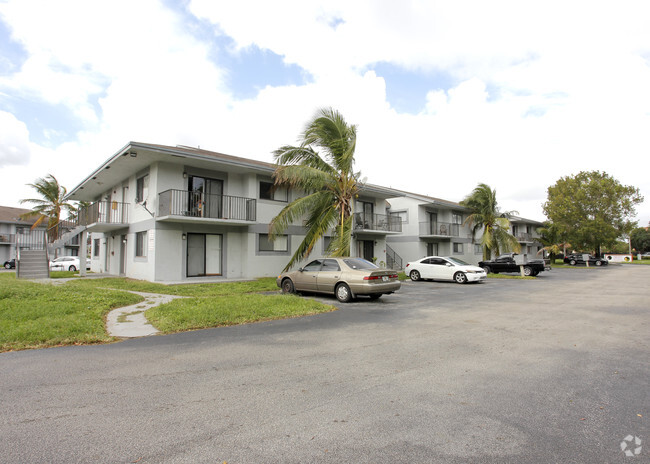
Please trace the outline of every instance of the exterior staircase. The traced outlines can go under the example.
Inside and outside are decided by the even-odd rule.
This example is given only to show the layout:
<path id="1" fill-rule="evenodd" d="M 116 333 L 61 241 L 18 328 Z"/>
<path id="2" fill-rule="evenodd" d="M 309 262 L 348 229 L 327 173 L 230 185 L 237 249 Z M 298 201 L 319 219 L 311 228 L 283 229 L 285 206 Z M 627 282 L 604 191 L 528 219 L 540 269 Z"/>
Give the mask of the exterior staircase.
<path id="1" fill-rule="evenodd" d="M 386 252 L 387 268 L 397 270 L 403 270 L 403 260 L 391 247 L 387 245 L 386 248 Z"/>
<path id="2" fill-rule="evenodd" d="M 17 257 L 16 274 L 17 278 L 30 279 L 42 279 L 49 278 L 49 264 L 47 246 L 47 231 L 36 229 L 26 231 L 20 234 L 16 234 L 16 241 Z"/>
<path id="3" fill-rule="evenodd" d="M 16 271 L 17 278 L 30 279 L 45 279 L 50 277 L 49 270 L 49 261 L 46 249 L 32 249 L 28 250 L 24 249 L 18 251 L 18 257 Z"/>

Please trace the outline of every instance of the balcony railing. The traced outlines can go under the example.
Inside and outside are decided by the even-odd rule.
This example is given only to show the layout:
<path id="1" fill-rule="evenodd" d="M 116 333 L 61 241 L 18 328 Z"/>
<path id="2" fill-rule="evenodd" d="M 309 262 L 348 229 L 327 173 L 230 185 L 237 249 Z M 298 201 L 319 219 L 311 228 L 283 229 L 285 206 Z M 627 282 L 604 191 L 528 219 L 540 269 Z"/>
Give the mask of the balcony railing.
<path id="1" fill-rule="evenodd" d="M 15 234 L 0 234 L 0 244 L 8 244 L 15 243 Z"/>
<path id="2" fill-rule="evenodd" d="M 225 195 L 217 195 L 198 192 L 170 189 L 159 194 L 159 201 L 158 216 L 180 216 L 202 218 L 256 221 L 256 199 Z"/>
<path id="3" fill-rule="evenodd" d="M 128 203 L 124 203 L 113 201 L 99 201 L 79 210 L 78 215 L 78 225 L 88 225 L 97 223 L 108 224 L 124 224 L 128 223 Z"/>
<path id="4" fill-rule="evenodd" d="M 394 216 L 376 214 L 354 213 L 354 229 L 359 230 L 368 230 L 392 232 L 402 232 L 402 227 L 401 218 Z"/>
<path id="5" fill-rule="evenodd" d="M 76 218 L 62 220 L 56 225 L 48 229 L 48 241 L 51 243 L 59 239 L 79 226 L 88 226 L 94 224 L 115 224 L 119 225 L 128 223 L 128 204 L 114 201 L 100 201 L 91 204 L 78 210 Z M 77 242 L 70 243 L 76 246 L 79 242 L 77 237 Z M 75 238 L 71 237 L 72 241 Z"/>
<path id="6" fill-rule="evenodd" d="M 515 235 L 518 241 L 525 242 L 533 241 L 533 237 L 531 233 L 518 233 Z"/>
<path id="7" fill-rule="evenodd" d="M 458 237 L 460 230 L 460 224 L 455 224 L 444 222 L 439 222 L 423 222 L 419 223 L 419 232 L 420 236 L 443 236 Z"/>

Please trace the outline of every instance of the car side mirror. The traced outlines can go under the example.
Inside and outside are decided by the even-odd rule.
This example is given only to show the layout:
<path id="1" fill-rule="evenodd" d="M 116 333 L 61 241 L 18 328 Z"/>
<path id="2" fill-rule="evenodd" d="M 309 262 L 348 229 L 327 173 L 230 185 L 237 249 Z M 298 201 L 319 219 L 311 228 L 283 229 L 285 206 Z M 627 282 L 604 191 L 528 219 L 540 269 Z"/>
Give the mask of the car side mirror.
<path id="1" fill-rule="evenodd" d="M 448 267 L 452 267 L 453 265 L 450 263 L 446 263 L 447 268 Z"/>
<path id="2" fill-rule="evenodd" d="M 302 267 L 297 270 L 302 273 L 303 271 L 304 273 L 304 267 L 303 269 Z"/>

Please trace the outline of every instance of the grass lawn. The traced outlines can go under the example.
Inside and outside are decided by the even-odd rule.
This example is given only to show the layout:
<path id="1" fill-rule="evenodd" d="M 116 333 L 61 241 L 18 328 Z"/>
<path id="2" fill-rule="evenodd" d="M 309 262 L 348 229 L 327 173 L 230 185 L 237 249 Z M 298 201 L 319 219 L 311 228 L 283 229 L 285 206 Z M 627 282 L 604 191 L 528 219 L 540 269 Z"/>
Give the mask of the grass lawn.
<path id="1" fill-rule="evenodd" d="M 259 292 L 278 291 L 274 278 L 259 279 L 255 281 L 205 284 L 166 285 L 121 278 L 110 278 L 76 279 L 56 285 L 19 280 L 15 278 L 15 273 L 1 273 L 0 278 L 0 352 L 5 351 L 66 345 L 102 343 L 115 341 L 105 332 L 105 315 L 112 309 L 137 303 L 144 299 L 125 290 L 168 294 L 188 297 L 148 310 L 146 316 L 157 329 L 164 333 L 293 317 L 332 311 L 334 307 L 292 295 L 266 295 Z"/>

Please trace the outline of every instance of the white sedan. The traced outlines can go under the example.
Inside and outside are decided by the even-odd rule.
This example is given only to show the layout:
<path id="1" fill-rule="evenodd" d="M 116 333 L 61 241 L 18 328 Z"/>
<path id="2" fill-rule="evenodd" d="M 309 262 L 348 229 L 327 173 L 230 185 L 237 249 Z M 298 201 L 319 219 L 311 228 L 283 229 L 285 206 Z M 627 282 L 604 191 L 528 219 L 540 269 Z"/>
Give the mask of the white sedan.
<path id="1" fill-rule="evenodd" d="M 419 260 L 407 263 L 405 271 L 407 275 L 414 281 L 425 279 L 454 281 L 458 283 L 477 282 L 486 280 L 487 274 L 484 269 L 477 266 L 471 265 L 459 259 L 451 257 L 444 257 L 430 256 Z"/>
<path id="2" fill-rule="evenodd" d="M 58 271 L 62 270 L 67 271 L 77 271 L 80 267 L 80 262 L 79 257 L 75 256 L 61 256 L 49 262 L 49 266 L 50 270 Z M 90 269 L 90 264 L 89 260 L 86 260 L 86 265 L 87 269 Z"/>

